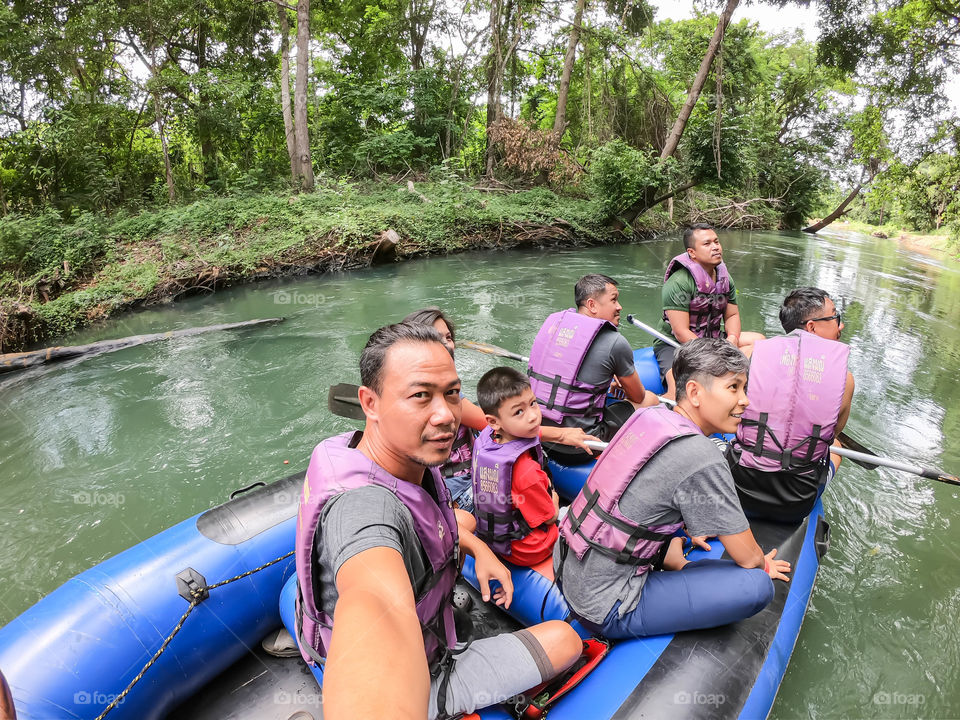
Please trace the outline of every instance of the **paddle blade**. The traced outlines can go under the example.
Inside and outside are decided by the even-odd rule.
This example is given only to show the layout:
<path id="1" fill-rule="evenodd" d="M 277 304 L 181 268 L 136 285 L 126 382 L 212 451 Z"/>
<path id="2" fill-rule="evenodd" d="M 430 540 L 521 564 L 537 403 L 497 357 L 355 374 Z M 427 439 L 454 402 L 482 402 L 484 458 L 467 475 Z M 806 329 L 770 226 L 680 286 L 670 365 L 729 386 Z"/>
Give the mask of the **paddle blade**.
<path id="1" fill-rule="evenodd" d="M 840 432 L 837 437 L 842 446 L 861 453 L 872 456 L 878 456 L 873 452 L 855 440 L 849 437 L 845 432 Z M 852 462 L 868 470 L 874 470 L 880 466 L 859 459 L 850 458 Z"/>
<path id="2" fill-rule="evenodd" d="M 343 383 L 329 387 L 328 398 L 328 409 L 333 413 L 341 417 L 358 420 L 365 420 L 365 415 L 360 405 L 358 394 L 358 386 L 352 384 Z"/>
<path id="3" fill-rule="evenodd" d="M 468 349 L 483 353 L 515 360 L 522 362 L 528 362 L 529 358 L 491 344 L 467 340 L 459 340 L 455 343 L 458 348 Z"/>

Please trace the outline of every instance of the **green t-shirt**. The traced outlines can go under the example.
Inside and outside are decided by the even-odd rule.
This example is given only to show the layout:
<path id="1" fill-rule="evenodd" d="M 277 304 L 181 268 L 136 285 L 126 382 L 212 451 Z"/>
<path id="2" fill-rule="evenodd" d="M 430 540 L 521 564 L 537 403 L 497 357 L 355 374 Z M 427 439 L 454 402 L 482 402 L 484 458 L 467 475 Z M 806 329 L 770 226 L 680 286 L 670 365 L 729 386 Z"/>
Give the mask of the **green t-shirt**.
<path id="1" fill-rule="evenodd" d="M 690 299 L 696 294 L 696 282 L 692 274 L 686 268 L 680 267 L 672 274 L 663 285 L 661 296 L 662 307 L 663 311 L 672 310 L 689 311 Z M 661 313 L 658 330 L 669 337 L 673 336 L 672 329 Z M 731 277 L 729 291 L 727 295 L 728 303 L 737 305 L 737 293 L 734 283 Z M 662 345 L 662 341 L 656 340 L 654 345 Z"/>

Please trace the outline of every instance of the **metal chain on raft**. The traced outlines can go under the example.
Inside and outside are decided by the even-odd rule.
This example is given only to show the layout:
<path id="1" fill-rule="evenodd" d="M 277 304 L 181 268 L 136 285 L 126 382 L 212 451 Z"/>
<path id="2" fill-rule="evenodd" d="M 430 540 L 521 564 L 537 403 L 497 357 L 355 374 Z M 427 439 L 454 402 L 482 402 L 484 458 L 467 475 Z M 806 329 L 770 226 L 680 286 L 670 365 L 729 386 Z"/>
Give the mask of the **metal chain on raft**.
<path id="1" fill-rule="evenodd" d="M 128 685 L 101 713 L 95 720 L 102 720 L 113 709 L 120 704 L 133 687 L 142 679 L 149 668 L 155 663 L 182 628 L 188 617 L 201 601 L 202 594 L 244 578 L 284 560 L 293 555 L 294 551 L 288 553 L 258 567 L 228 579 L 223 580 L 212 585 L 193 589 L 191 593 L 194 597 L 176 625 L 157 651 L 146 664 L 138 674 Z"/>

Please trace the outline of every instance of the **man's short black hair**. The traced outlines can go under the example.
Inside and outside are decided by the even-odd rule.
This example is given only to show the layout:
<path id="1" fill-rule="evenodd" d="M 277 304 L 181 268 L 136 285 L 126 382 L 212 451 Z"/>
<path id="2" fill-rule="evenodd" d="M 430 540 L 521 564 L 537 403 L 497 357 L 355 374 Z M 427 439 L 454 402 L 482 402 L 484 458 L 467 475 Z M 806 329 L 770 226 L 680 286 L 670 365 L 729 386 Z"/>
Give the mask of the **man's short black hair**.
<path id="1" fill-rule="evenodd" d="M 455 340 L 455 328 L 454 324 L 438 307 L 430 306 L 413 312 L 406 316 L 401 322 L 406 323 L 418 323 L 433 326 L 437 319 L 442 320 L 450 333 L 451 339 Z"/>
<path id="2" fill-rule="evenodd" d="M 690 249 L 694 247 L 694 241 L 693 236 L 696 231 L 703 230 L 716 230 L 712 225 L 705 223 L 697 223 L 685 229 L 682 237 L 685 249 Z"/>
<path id="3" fill-rule="evenodd" d="M 677 350 L 672 367 L 676 385 L 676 398 L 679 403 L 686 395 L 686 385 L 689 380 L 695 380 L 709 389 L 714 378 L 722 377 L 730 373 L 747 375 L 749 370 L 749 360 L 740 350 L 724 339 L 716 338 L 697 338 L 684 344 Z"/>
<path id="4" fill-rule="evenodd" d="M 519 395 L 531 387 L 527 376 L 514 368 L 502 366 L 491 369 L 482 376 L 477 386 L 477 402 L 485 414 L 497 415 L 501 406 L 506 400 Z"/>
<path id="5" fill-rule="evenodd" d="M 362 385 L 370 388 L 379 395 L 383 389 L 383 367 L 386 355 L 390 348 L 400 342 L 430 343 L 435 342 L 444 345 L 441 337 L 433 326 L 418 323 L 404 322 L 381 327 L 370 336 L 361 354 L 359 363 Z"/>
<path id="6" fill-rule="evenodd" d="M 830 297 L 826 291 L 813 287 L 801 287 L 794 290 L 785 297 L 779 312 L 779 318 L 785 332 L 789 333 L 798 328 L 803 328 L 807 320 L 823 314 L 826 299 Z"/>
<path id="7" fill-rule="evenodd" d="M 608 284 L 612 285 L 616 287 L 618 283 L 610 277 L 600 274 L 589 274 L 580 278 L 575 286 L 575 304 L 577 308 L 582 307 L 588 299 L 595 298 L 604 293 Z"/>

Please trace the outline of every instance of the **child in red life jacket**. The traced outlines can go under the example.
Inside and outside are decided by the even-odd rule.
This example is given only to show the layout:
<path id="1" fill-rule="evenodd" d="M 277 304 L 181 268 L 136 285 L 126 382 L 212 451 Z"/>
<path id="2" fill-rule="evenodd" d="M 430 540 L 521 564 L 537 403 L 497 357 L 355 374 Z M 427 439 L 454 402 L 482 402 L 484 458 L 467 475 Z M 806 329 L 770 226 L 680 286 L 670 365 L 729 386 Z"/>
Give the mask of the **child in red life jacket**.
<path id="1" fill-rule="evenodd" d="M 474 443 L 472 475 L 474 495 L 474 516 L 477 523 L 476 534 L 504 559 L 516 565 L 533 566 L 551 557 L 558 534 L 557 522 L 559 500 L 544 469 L 544 458 L 540 443 L 541 413 L 527 376 L 510 367 L 497 367 L 486 373 L 478 383 L 477 398 L 489 424 Z"/>

